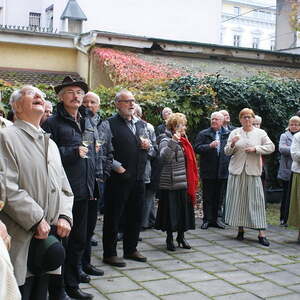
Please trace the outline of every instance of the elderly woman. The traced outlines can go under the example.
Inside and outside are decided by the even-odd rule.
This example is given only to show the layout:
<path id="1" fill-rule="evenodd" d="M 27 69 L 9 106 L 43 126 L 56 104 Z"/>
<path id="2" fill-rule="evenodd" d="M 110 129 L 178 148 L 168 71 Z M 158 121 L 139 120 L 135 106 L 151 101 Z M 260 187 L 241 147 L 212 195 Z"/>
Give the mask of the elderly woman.
<path id="1" fill-rule="evenodd" d="M 287 130 L 280 136 L 279 147 L 279 152 L 281 153 L 279 169 L 277 177 L 282 181 L 283 192 L 282 196 L 280 212 L 280 225 L 286 226 L 287 221 L 288 219 L 290 199 L 290 185 L 291 173 L 292 159 L 290 150 L 293 138 L 295 133 L 297 133 L 300 129 L 300 118 L 297 116 L 293 116 L 289 121 Z"/>
<path id="2" fill-rule="evenodd" d="M 232 155 L 229 166 L 229 175 L 227 188 L 226 201 L 225 222 L 230 225 L 239 227 L 237 238 L 239 240 L 244 240 L 244 227 L 246 227 L 259 230 L 258 240 L 261 245 L 269 246 L 269 242 L 265 235 L 266 220 L 264 196 L 262 184 L 260 176 L 262 171 L 261 156 L 272 153 L 275 149 L 274 145 L 264 130 L 257 128 L 253 126 L 253 120 L 255 116 L 253 110 L 245 107 L 239 114 L 239 119 L 242 127 L 232 131 L 228 139 L 227 145 L 225 147 L 225 154 Z"/>
<path id="3" fill-rule="evenodd" d="M 300 186 L 300 132 L 299 132 L 294 135 L 294 137 L 291 146 L 291 150 L 292 164 L 291 169 L 293 174 L 292 178 L 292 182 L 290 202 L 290 206 L 288 220 L 288 225 L 291 225 L 299 228 L 298 242 L 300 242 Z"/>
<path id="4" fill-rule="evenodd" d="M 198 175 L 195 155 L 193 149 L 186 136 L 186 127 L 187 121 L 185 115 L 180 113 L 174 113 L 169 116 L 166 123 L 167 129 L 160 140 L 159 147 L 162 169 L 160 179 L 160 193 L 158 209 L 155 228 L 163 231 L 167 231 L 167 237 L 166 242 L 168 251 L 176 251 L 173 241 L 173 231 L 178 233 L 176 240 L 179 246 L 186 249 L 192 248 L 184 238 L 184 232 L 190 229 L 195 229 L 195 222 L 193 205 L 196 203 L 196 190 L 198 183 Z"/>

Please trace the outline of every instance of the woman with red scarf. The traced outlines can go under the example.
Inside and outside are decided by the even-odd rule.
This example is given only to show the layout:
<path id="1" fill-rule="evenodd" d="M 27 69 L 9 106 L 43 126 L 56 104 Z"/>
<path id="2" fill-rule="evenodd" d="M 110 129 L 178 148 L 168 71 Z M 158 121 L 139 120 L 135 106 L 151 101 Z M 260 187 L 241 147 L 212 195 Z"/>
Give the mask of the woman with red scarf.
<path id="1" fill-rule="evenodd" d="M 167 130 L 160 139 L 159 150 L 161 163 L 160 190 L 158 209 L 156 220 L 155 228 L 163 231 L 167 231 L 167 237 L 166 242 L 168 250 L 172 251 L 176 250 L 173 240 L 173 231 L 178 233 L 176 239 L 178 246 L 189 250 L 191 247 L 184 237 L 184 232 L 190 229 L 195 229 L 194 206 L 196 202 L 196 192 L 198 185 L 198 173 L 195 155 L 192 147 L 186 136 L 186 127 L 187 121 L 185 115 L 181 113 L 172 113 L 169 117 L 166 123 Z"/>

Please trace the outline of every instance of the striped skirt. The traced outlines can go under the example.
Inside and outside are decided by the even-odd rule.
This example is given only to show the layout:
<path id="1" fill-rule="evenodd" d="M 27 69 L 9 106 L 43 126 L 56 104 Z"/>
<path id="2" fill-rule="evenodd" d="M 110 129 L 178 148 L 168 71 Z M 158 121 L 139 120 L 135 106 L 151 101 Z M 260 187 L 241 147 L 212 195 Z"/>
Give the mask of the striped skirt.
<path id="1" fill-rule="evenodd" d="M 226 197 L 225 223 L 232 226 L 241 226 L 256 229 L 264 229 L 267 227 L 266 220 L 264 194 L 260 176 L 251 176 L 246 174 L 244 169 L 240 175 L 234 175 L 230 174 L 228 178 Z"/>
<path id="2" fill-rule="evenodd" d="M 290 204 L 288 221 L 288 225 L 296 226 L 296 227 L 300 228 L 300 174 L 298 173 L 293 173 L 292 185 L 291 190 Z"/>

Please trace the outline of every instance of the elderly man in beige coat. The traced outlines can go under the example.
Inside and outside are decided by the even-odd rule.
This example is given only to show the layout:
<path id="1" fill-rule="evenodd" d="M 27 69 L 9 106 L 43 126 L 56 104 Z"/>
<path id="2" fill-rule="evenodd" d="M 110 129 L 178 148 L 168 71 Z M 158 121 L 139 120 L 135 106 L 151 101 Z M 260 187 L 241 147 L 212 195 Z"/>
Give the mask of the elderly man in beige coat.
<path id="1" fill-rule="evenodd" d="M 51 229 L 55 229 L 55 234 L 62 238 L 68 236 L 72 226 L 72 216 L 73 194 L 63 168 L 57 146 L 39 126 L 45 107 L 44 95 L 40 90 L 32 86 L 25 86 L 12 94 L 10 102 L 16 114 L 17 119 L 14 125 L 0 130 L 0 156 L 5 158 L 7 162 L 6 187 L 7 201 L 3 210 L 0 215 L 0 219 L 6 224 L 9 233 L 12 237 L 10 255 L 19 287 L 22 295 L 22 300 L 42 300 L 47 299 L 47 275 L 33 276 L 27 268 L 27 260 L 30 243 L 32 238 L 41 239 L 46 239 Z"/>

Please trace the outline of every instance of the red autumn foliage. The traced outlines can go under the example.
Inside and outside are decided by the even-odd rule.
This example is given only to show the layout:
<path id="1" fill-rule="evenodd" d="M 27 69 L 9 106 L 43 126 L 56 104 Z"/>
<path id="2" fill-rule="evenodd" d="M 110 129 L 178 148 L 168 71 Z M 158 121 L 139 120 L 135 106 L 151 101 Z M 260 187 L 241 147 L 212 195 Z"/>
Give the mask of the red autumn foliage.
<path id="1" fill-rule="evenodd" d="M 106 48 L 94 48 L 92 53 L 98 61 L 100 68 L 108 74 L 115 85 L 120 84 L 129 83 L 138 85 L 144 82 L 152 80 L 166 80 L 174 78 L 185 75 L 182 71 L 175 70 L 168 67 L 164 65 L 158 64 L 154 64 L 146 61 L 140 58 L 135 54 L 118 50 Z"/>

